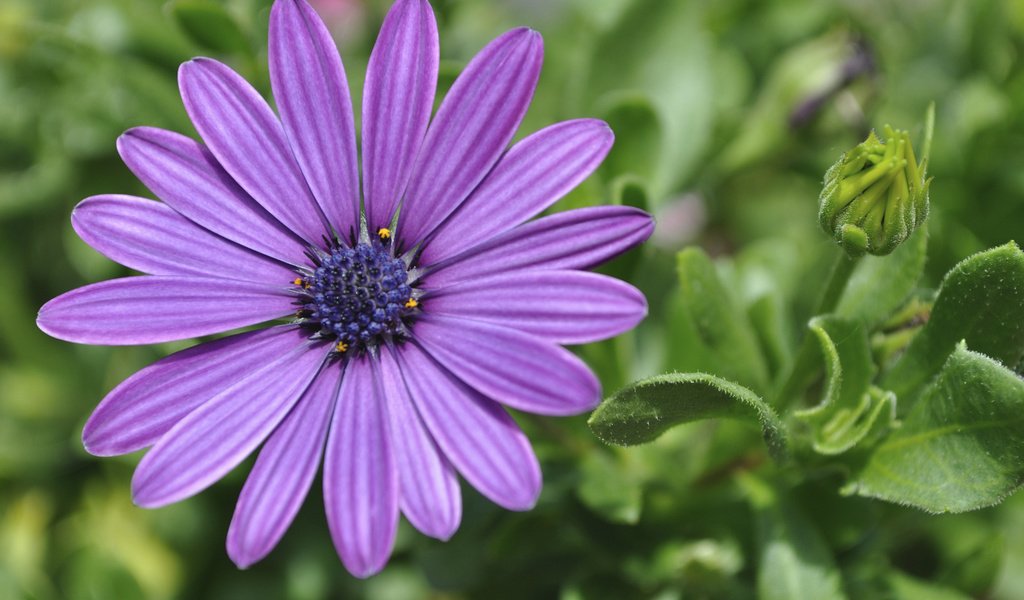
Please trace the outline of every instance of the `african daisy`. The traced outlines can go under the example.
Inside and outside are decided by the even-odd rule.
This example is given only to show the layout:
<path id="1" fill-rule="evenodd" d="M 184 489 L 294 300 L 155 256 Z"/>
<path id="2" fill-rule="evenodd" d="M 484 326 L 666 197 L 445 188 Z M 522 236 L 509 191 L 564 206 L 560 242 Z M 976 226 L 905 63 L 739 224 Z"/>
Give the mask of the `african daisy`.
<path id="1" fill-rule="evenodd" d="M 490 500 L 513 511 L 532 508 L 541 487 L 540 469 L 529 444 L 504 407 L 545 415 L 571 415 L 592 409 L 600 399 L 599 383 L 583 362 L 559 344 L 580 344 L 614 336 L 633 327 L 647 313 L 643 294 L 617 279 L 584 271 L 645 240 L 654 226 L 646 212 L 619 206 L 578 209 L 529 221 L 586 178 L 604 158 L 614 138 L 604 122 L 588 119 L 557 123 L 507 148 L 530 102 L 542 61 L 542 38 L 531 29 L 514 29 L 491 42 L 468 64 L 431 120 L 438 69 L 438 39 L 434 16 L 427 0 L 398 0 L 384 22 L 369 62 L 363 97 L 361 188 L 352 107 L 342 63 L 324 24 L 303 0 L 277 0 L 270 15 L 269 66 L 277 114 L 243 78 L 218 61 L 200 57 L 182 65 L 178 76 L 185 107 L 204 143 L 154 127 L 130 129 L 117 142 L 128 167 L 164 202 L 121 195 L 91 196 L 76 207 L 71 220 L 80 237 L 107 257 L 145 274 L 97 283 L 66 293 L 41 307 L 37 326 L 54 337 L 78 343 L 113 345 L 151 344 L 261 326 L 175 353 L 134 374 L 108 394 L 86 424 L 82 439 L 89 452 L 106 457 L 152 447 L 139 463 L 131 486 L 139 506 L 159 507 L 190 497 L 222 478 L 262 444 L 228 530 L 227 551 L 241 568 L 269 554 L 296 515 L 323 461 L 324 500 L 330 532 L 346 569 L 362 578 L 381 570 L 391 552 L 400 511 L 422 533 L 445 540 L 455 532 L 462 514 L 457 472 Z"/>

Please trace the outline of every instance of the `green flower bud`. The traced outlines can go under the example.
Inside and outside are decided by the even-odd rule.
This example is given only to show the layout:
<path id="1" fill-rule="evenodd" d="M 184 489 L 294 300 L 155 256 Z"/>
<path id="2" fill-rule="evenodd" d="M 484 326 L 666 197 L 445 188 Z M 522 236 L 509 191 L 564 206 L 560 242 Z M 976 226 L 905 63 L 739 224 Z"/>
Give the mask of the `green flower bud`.
<path id="1" fill-rule="evenodd" d="M 838 242 L 852 258 L 866 254 L 885 255 L 890 253 L 923 223 L 928 213 L 928 191 L 931 180 L 926 178 L 927 158 L 918 164 L 908 132 L 895 130 L 886 125 L 882 140 L 872 131 L 865 141 L 843 155 L 827 172 L 819 202 L 819 220 L 822 228 Z"/>

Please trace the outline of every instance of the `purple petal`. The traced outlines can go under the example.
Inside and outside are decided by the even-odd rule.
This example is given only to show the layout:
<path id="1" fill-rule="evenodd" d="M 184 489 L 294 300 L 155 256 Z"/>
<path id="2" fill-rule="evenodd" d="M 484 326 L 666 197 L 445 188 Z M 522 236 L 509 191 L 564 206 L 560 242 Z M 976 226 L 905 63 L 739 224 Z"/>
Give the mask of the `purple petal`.
<path id="1" fill-rule="evenodd" d="M 592 119 L 583 119 L 556 124 L 546 128 L 517 143 L 497 164 L 473 193 L 434 233 L 424 247 L 421 259 L 426 264 L 437 263 L 515 226 L 543 211 L 586 179 L 600 164 L 612 146 L 614 135 L 605 122 Z"/>
<path id="2" fill-rule="evenodd" d="M 563 348 L 519 331 L 474 320 L 435 315 L 428 312 L 415 324 L 414 334 L 425 350 L 456 376 L 484 395 L 510 407 L 532 413 L 548 415 L 574 415 L 593 409 L 600 401 L 600 386 L 595 376 L 579 358 Z"/>
<path id="3" fill-rule="evenodd" d="M 425 0 L 399 0 L 393 5 L 382 26 L 368 65 L 362 105 L 364 195 L 369 229 L 375 231 L 381 227 L 389 227 L 399 201 L 408 183 L 412 163 L 421 145 L 430 117 L 436 89 L 439 55 L 437 26 L 429 3 Z"/>
<path id="4" fill-rule="evenodd" d="M 86 198 L 72 212 L 72 225 L 84 241 L 109 258 L 130 268 L 153 275 L 186 276 L 213 276 L 259 282 L 285 284 L 295 276 L 295 272 L 278 262 L 229 242 L 196 225 L 165 204 L 136 197 L 120 195 L 106 195 Z"/>
<path id="5" fill-rule="evenodd" d="M 224 64 L 208 58 L 197 58 L 183 64 L 179 71 L 179 86 L 186 110 L 200 135 L 219 162 L 241 187 L 282 223 L 309 243 L 318 243 L 330 230 L 299 169 L 280 123 L 266 102 L 248 82 Z"/>
<path id="6" fill-rule="evenodd" d="M 198 142 L 174 132 L 148 127 L 127 130 L 117 141 L 117 148 L 126 165 L 156 195 L 175 210 L 199 225 L 227 239 L 268 256 L 296 265 L 306 264 L 305 245 L 234 182 L 212 155 Z"/>
<path id="7" fill-rule="evenodd" d="M 227 552 L 239 568 L 245 568 L 264 558 L 277 544 L 297 514 L 317 473 L 341 379 L 342 369 L 336 365 L 329 365 L 315 379 L 292 410 L 269 437 L 245 483 L 237 504 L 227 537 Z"/>
<path id="8" fill-rule="evenodd" d="M 593 267 L 610 259 L 647 239 L 653 230 L 654 223 L 648 214 L 638 209 L 621 206 L 602 206 L 567 211 L 532 221 L 500 235 L 452 259 L 434 267 L 425 278 L 424 286 L 436 289 L 460 281 L 471 280 L 522 269 L 583 269 Z"/>
<path id="9" fill-rule="evenodd" d="M 342 62 L 333 40 L 317 13 L 303 0 L 281 0 L 274 4 L 271 13 L 268 49 L 270 73 L 274 95 L 285 132 L 305 179 L 329 222 L 339 234 L 351 240 L 359 225 L 359 190 L 355 132 L 352 105 Z"/>
<path id="10" fill-rule="evenodd" d="M 129 453 L 154 444 L 179 421 L 208 400 L 247 376 L 304 343 L 307 336 L 297 328 L 284 326 L 243 333 L 194 346 L 166 357 L 134 374 L 109 393 L 91 415 L 83 430 L 83 443 L 87 451 L 97 456 L 109 456 Z"/>
<path id="11" fill-rule="evenodd" d="M 158 343 L 218 333 L 282 317 L 295 311 L 292 297 L 279 288 L 242 281 L 187 277 L 140 276 L 105 281 L 78 288 L 51 300 L 40 309 L 36 322 L 39 328 L 53 337 L 71 342 L 99 345 L 133 345 Z"/>
<path id="12" fill-rule="evenodd" d="M 521 271 L 482 280 L 466 281 L 423 297 L 423 306 L 431 314 L 445 314 L 453 317 L 480 320 L 516 329 L 557 344 L 581 344 L 609 338 L 632 329 L 647 313 L 646 299 L 635 287 L 616 279 L 590 272 L 558 271 Z"/>
<path id="13" fill-rule="evenodd" d="M 327 518 L 333 541 L 345 567 L 356 577 L 365 578 L 379 571 L 389 558 L 397 527 L 399 491 L 395 460 L 389 437 L 385 397 L 368 358 L 349 360 L 343 379 L 327 444 L 324 466 L 324 495 Z"/>
<path id="14" fill-rule="evenodd" d="M 143 457 L 136 470 L 132 482 L 133 500 L 139 507 L 154 508 L 173 503 L 196 494 L 221 478 L 248 456 L 274 429 L 288 413 L 316 375 L 327 354 L 324 347 L 304 346 L 283 355 L 277 360 L 226 389 L 181 420 Z"/>
<path id="15" fill-rule="evenodd" d="M 510 510 L 529 510 L 535 505 L 541 489 L 541 474 L 539 465 L 526 437 L 504 409 L 461 382 L 433 360 L 415 344 L 407 343 L 397 348 L 397 358 L 410 394 L 433 438 L 448 458 L 473 487 L 497 504 Z"/>
<path id="16" fill-rule="evenodd" d="M 403 381 L 401 369 L 391 353 L 384 351 L 380 357 L 381 378 L 388 407 L 392 449 L 394 449 L 399 476 L 400 504 L 402 511 L 413 525 L 424 534 L 444 540 L 450 539 L 458 527 L 461 517 L 461 498 L 459 484 L 453 467 L 441 453 L 422 421 Z"/>
<path id="17" fill-rule="evenodd" d="M 532 30 L 521 28 L 503 34 L 478 53 L 455 82 L 439 109 L 428 131 L 415 164 L 400 212 L 397 229 L 405 248 L 413 247 L 432 231 L 462 202 L 492 168 L 513 136 L 528 107 L 539 76 L 544 48 L 540 35 Z"/>

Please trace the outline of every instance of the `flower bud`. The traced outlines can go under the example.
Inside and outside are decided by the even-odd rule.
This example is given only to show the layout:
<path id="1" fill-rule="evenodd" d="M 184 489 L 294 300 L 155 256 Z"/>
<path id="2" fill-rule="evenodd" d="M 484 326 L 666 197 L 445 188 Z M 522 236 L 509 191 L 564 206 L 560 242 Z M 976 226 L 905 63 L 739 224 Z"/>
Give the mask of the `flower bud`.
<path id="1" fill-rule="evenodd" d="M 920 163 L 916 160 L 908 132 L 895 130 L 886 125 L 882 140 L 872 131 L 866 140 L 845 154 L 826 173 L 819 206 L 819 220 L 823 229 L 833 237 L 852 258 L 865 254 L 885 255 L 890 253 L 925 221 L 928 211 L 928 191 L 931 179 L 926 179 L 927 158 Z"/>

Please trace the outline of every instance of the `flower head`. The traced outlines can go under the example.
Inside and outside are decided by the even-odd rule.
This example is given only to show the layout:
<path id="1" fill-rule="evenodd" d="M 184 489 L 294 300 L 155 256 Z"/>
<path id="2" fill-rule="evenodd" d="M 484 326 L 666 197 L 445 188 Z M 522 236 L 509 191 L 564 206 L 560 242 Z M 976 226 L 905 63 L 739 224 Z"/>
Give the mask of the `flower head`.
<path id="1" fill-rule="evenodd" d="M 134 374 L 107 395 L 84 427 L 83 444 L 95 455 L 117 455 L 152 446 L 135 471 L 133 499 L 144 508 L 166 505 L 197 494 L 262 446 L 240 496 L 228 534 L 228 554 L 242 568 L 269 554 L 293 520 L 323 460 L 324 497 L 330 533 L 347 570 L 362 578 L 382 569 L 390 553 L 400 511 L 421 532 L 444 540 L 454 534 L 462 515 L 457 473 L 501 507 L 522 511 L 535 504 L 542 480 L 530 446 L 504 407 L 548 415 L 570 415 L 594 408 L 601 395 L 597 380 L 580 359 L 560 346 L 604 339 L 632 328 L 647 312 L 643 295 L 619 280 L 584 271 L 641 242 L 652 232 L 652 219 L 640 210 L 612 206 L 575 210 L 530 220 L 591 174 L 611 147 L 612 134 L 603 122 L 586 119 L 557 123 L 506 149 L 526 110 L 538 79 L 543 48 L 538 33 L 518 28 L 495 39 L 470 62 L 431 119 L 438 65 L 438 41 L 434 17 L 427 0 L 398 0 L 384 22 L 368 66 L 362 106 L 362 178 L 359 173 L 351 102 L 341 60 L 322 22 L 303 0 L 277 0 L 271 13 L 269 52 L 271 81 L 279 114 L 241 77 L 221 63 L 200 57 L 180 67 L 181 96 L 203 144 L 173 132 L 143 127 L 129 130 L 117 142 L 127 166 L 164 202 L 113 194 L 88 198 L 75 209 L 71 221 L 82 238 L 106 256 L 146 275 L 95 283 L 67 293 L 41 307 L 37 325 L 51 335 L 72 342 L 116 345 L 157 343 L 264 325 L 175 353 Z"/>
<path id="2" fill-rule="evenodd" d="M 819 207 L 820 226 L 839 243 L 850 256 L 855 257 L 868 253 L 875 255 L 888 255 L 926 220 L 929 205 L 928 192 L 930 181 L 926 175 L 927 160 L 917 162 L 908 131 L 895 131 L 886 125 L 883 139 L 871 132 L 866 140 L 842 156 L 826 174 Z"/>

